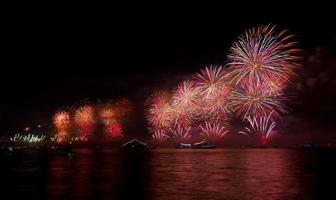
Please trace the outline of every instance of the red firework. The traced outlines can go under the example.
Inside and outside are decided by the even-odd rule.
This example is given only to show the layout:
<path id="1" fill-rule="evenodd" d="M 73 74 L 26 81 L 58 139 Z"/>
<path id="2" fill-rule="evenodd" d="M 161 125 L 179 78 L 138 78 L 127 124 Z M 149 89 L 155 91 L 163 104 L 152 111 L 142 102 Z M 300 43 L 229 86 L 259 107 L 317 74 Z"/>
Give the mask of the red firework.
<path id="1" fill-rule="evenodd" d="M 106 132 L 108 136 L 113 137 L 121 137 L 122 135 L 122 125 L 120 123 L 116 122 L 116 123 L 111 124 L 106 127 Z"/>

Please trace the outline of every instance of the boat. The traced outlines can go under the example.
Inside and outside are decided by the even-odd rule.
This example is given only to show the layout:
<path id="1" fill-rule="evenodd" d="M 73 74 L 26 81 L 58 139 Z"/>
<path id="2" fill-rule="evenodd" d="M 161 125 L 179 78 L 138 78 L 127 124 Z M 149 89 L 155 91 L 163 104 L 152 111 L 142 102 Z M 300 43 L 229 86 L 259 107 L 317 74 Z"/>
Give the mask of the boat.
<path id="1" fill-rule="evenodd" d="M 187 148 L 192 148 L 192 144 L 189 144 L 181 143 L 177 145 L 176 148 L 182 149 Z"/>
<path id="2" fill-rule="evenodd" d="M 195 149 L 213 149 L 217 147 L 213 145 L 208 145 L 210 144 L 206 141 L 200 141 L 202 142 L 194 143 L 192 146 L 192 148 Z"/>

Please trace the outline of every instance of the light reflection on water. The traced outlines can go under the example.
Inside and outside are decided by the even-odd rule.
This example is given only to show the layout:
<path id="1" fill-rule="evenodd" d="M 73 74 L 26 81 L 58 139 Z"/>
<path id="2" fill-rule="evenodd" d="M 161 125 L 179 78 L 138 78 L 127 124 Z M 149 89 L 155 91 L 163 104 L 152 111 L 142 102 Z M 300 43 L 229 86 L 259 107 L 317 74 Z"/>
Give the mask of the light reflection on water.
<path id="1" fill-rule="evenodd" d="M 145 153 L 123 153 L 112 150 L 98 150 L 82 149 L 77 151 L 72 159 L 56 156 L 39 156 L 35 153 L 10 158 L 0 157 L 1 167 L 3 190 L 2 194 L 10 194 L 12 198 L 37 199 L 142 199 L 240 199 L 244 200 L 275 199 L 320 199 L 333 193 L 333 184 L 328 181 L 335 180 L 336 174 L 334 170 L 336 166 L 335 158 L 336 152 L 331 150 L 318 150 L 314 151 L 279 149 L 231 149 L 197 150 L 160 149 Z"/>

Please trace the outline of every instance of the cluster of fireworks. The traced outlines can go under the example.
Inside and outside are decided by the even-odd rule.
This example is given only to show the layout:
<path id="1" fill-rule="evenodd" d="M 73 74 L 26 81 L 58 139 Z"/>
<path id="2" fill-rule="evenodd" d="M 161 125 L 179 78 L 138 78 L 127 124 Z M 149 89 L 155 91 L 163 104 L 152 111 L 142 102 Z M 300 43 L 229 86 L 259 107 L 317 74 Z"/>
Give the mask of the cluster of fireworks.
<path id="1" fill-rule="evenodd" d="M 42 136 L 31 134 L 26 135 L 22 134 L 16 134 L 12 137 L 10 137 L 10 141 L 12 142 L 16 142 L 33 143 L 38 143 L 44 141 L 44 139 L 47 137 L 44 135 L 40 135 Z"/>
<path id="2" fill-rule="evenodd" d="M 288 99 L 286 96 L 285 91 L 295 75 L 300 58 L 292 35 L 288 35 L 286 31 L 277 32 L 275 26 L 268 25 L 249 29 L 236 40 L 230 49 L 227 66 L 213 65 L 207 66 L 188 80 L 182 81 L 173 91 L 155 91 L 148 99 L 146 103 L 147 109 L 147 118 L 150 132 L 154 141 L 160 143 L 170 138 L 179 142 L 185 141 L 192 137 L 195 133 L 208 140 L 217 140 L 223 138 L 228 132 L 228 127 L 232 118 L 240 118 L 243 122 L 248 124 L 244 131 L 238 132 L 248 135 L 254 135 L 261 144 L 265 145 L 275 126 L 275 121 L 281 119 L 288 109 L 285 104 Z"/>
<path id="3" fill-rule="evenodd" d="M 112 103 L 110 102 L 102 104 L 95 106 L 91 105 L 87 105 L 81 106 L 76 109 L 72 109 L 72 112 L 63 111 L 59 111 L 54 115 L 53 120 L 54 126 L 58 134 L 51 138 L 50 138 L 52 142 L 75 141 L 87 141 L 92 138 L 93 138 L 97 127 L 103 127 L 105 137 L 112 138 L 121 137 L 123 133 L 122 125 L 128 116 L 131 111 L 132 111 L 133 107 L 130 101 L 126 99 L 121 99 Z"/>

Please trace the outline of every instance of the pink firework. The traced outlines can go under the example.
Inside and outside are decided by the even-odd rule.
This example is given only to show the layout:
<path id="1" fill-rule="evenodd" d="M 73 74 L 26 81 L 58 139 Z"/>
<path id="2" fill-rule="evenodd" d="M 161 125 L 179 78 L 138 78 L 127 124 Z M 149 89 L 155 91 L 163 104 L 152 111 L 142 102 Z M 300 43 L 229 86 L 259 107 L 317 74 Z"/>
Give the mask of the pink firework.
<path id="1" fill-rule="evenodd" d="M 198 105 L 198 101 L 200 97 L 199 94 L 199 90 L 196 86 L 194 81 L 183 81 L 183 82 L 179 84 L 177 89 L 174 93 L 173 98 L 173 105 L 178 107 L 179 109 L 186 110 L 195 110 Z"/>
<path id="2" fill-rule="evenodd" d="M 57 131 L 58 138 L 61 138 L 59 139 L 64 140 L 67 135 L 67 132 L 70 127 L 70 117 L 68 113 L 64 111 L 60 111 L 56 113 L 53 118 L 53 122 Z"/>
<path id="3" fill-rule="evenodd" d="M 75 113 L 75 121 L 77 126 L 81 133 L 81 136 L 87 137 L 92 134 L 94 127 L 95 122 L 94 113 L 94 108 L 91 106 L 85 106 L 78 108 Z"/>
<path id="4" fill-rule="evenodd" d="M 161 144 L 166 141 L 169 137 L 168 136 L 165 132 L 166 131 L 161 130 L 157 130 L 159 131 L 155 131 L 152 135 L 152 138 L 153 142 L 157 144 Z"/>
<path id="5" fill-rule="evenodd" d="M 177 142 L 184 142 L 190 139 L 191 137 L 191 132 L 190 134 L 191 127 L 183 127 L 179 125 L 178 125 L 174 128 L 170 128 L 169 130 L 172 138 Z"/>
<path id="6" fill-rule="evenodd" d="M 295 70 L 299 65 L 297 61 L 300 59 L 296 54 L 300 51 L 295 47 L 297 43 L 292 41 L 293 35 L 288 35 L 286 30 L 279 32 L 275 31 L 276 26 L 267 25 L 249 29 L 242 35 L 240 36 L 238 41 L 234 42 L 230 50 L 229 59 L 229 71 L 227 76 L 231 78 L 234 84 L 247 86 L 252 85 L 261 86 L 270 88 L 274 93 L 281 92 L 287 84 L 295 74 Z"/>
<path id="7" fill-rule="evenodd" d="M 261 145 L 266 145 L 267 141 L 267 140 L 271 135 L 276 124 L 274 121 L 272 121 L 271 117 L 273 113 L 269 113 L 271 114 L 260 117 L 256 118 L 255 116 L 254 118 L 248 117 L 246 118 L 249 124 L 249 127 L 245 127 L 245 131 L 240 131 L 238 132 L 247 135 L 255 135 L 260 142 Z"/>
<path id="8" fill-rule="evenodd" d="M 225 124 L 230 120 L 231 116 L 232 109 L 230 106 L 230 100 L 231 90 L 229 94 L 224 92 L 212 97 L 212 99 L 208 99 L 207 101 L 203 101 L 201 106 L 199 107 L 197 111 L 199 121 L 201 118 L 201 122 L 208 121 L 208 122 Z"/>
<path id="9" fill-rule="evenodd" d="M 264 88 L 258 87 L 241 87 L 232 92 L 232 94 L 230 97 L 230 107 L 235 111 L 236 115 L 242 117 L 243 119 L 250 116 L 260 117 L 268 114 L 272 112 L 274 118 L 280 118 L 282 113 L 283 114 L 287 113 L 286 106 L 282 103 L 285 99 L 283 96 L 277 95 L 268 90 Z"/>
<path id="10" fill-rule="evenodd" d="M 171 104 L 171 97 L 169 93 L 167 92 L 156 92 L 146 101 L 148 109 L 147 110 L 147 118 L 150 128 L 150 130 L 155 131 L 161 129 L 165 129 L 169 128 L 173 126 L 174 122 L 173 108 Z"/>
<path id="11" fill-rule="evenodd" d="M 224 71 L 222 67 L 223 66 L 211 65 L 203 70 L 201 70 L 201 73 L 197 73 L 195 77 L 194 77 L 198 88 L 203 99 L 207 100 L 215 98 L 218 96 L 228 92 L 229 90 L 228 82 L 226 78 L 225 79 Z"/>
<path id="12" fill-rule="evenodd" d="M 205 125 L 202 126 L 202 125 L 199 126 L 201 130 L 201 135 L 207 139 L 210 140 L 218 140 L 224 137 L 228 132 L 225 127 L 220 125 L 221 124 L 213 124 L 206 122 Z"/>

